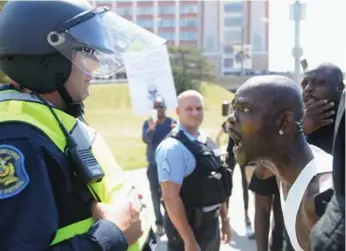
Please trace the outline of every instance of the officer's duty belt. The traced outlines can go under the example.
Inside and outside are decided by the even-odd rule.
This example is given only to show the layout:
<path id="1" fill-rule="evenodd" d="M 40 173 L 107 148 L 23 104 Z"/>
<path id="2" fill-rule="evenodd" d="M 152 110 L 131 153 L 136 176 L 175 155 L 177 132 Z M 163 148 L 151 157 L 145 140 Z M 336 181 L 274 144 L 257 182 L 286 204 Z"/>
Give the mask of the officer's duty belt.
<path id="1" fill-rule="evenodd" d="M 191 225 L 196 226 L 194 227 L 199 227 L 202 223 L 207 222 L 218 217 L 220 214 L 220 208 L 218 208 L 208 212 L 203 212 L 203 210 L 202 208 L 198 208 L 196 209 L 188 209 L 186 210 L 187 214 L 187 217 Z"/>

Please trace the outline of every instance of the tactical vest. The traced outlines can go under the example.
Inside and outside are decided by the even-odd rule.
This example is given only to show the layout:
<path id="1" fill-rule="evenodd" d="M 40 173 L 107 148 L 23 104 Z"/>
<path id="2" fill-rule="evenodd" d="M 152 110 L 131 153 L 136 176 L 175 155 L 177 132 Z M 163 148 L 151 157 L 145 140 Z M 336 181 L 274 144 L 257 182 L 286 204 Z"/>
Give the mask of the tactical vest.
<path id="1" fill-rule="evenodd" d="M 122 175 L 122 171 L 115 161 L 111 152 L 105 142 L 96 131 L 81 121 L 58 109 L 53 108 L 56 114 L 68 132 L 77 143 L 77 148 L 85 149 L 87 148 L 92 149 L 92 153 L 104 171 L 105 175 L 101 182 L 91 184 L 89 187 L 90 193 L 95 193 L 102 203 L 116 203 L 119 198 L 119 192 L 123 185 Z M 66 138 L 49 108 L 44 104 L 34 95 L 21 93 L 14 90 L 5 90 L 0 92 L 0 123 L 9 122 L 22 122 L 40 130 L 45 135 L 55 144 L 60 151 L 64 153 L 66 148 Z M 50 243 L 53 245 L 80 234 L 87 233 L 90 228 L 93 224 L 93 220 L 91 217 L 66 226 L 57 230 L 54 240 Z M 128 249 L 134 251 L 141 250 L 141 245 L 138 241 Z"/>
<path id="2" fill-rule="evenodd" d="M 222 203 L 231 195 L 232 187 L 232 174 L 230 170 L 222 166 L 221 163 L 220 156 L 215 155 L 216 146 L 210 138 L 208 138 L 206 143 L 204 144 L 198 141 L 192 141 L 187 138 L 183 131 L 179 131 L 170 133 L 170 136 L 180 141 L 194 156 L 196 160 L 196 166 L 194 170 L 191 174 L 184 178 L 180 193 L 181 198 L 186 208 L 188 209 L 204 207 Z"/>

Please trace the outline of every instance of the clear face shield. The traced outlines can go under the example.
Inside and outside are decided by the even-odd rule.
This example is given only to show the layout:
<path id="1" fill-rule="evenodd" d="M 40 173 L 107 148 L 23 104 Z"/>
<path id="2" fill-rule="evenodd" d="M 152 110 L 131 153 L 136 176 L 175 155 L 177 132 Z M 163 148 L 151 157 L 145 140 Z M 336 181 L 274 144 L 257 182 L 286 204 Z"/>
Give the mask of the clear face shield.
<path id="1" fill-rule="evenodd" d="M 100 7 L 88 12 L 83 13 L 68 21 L 59 29 L 51 32 L 47 38 L 49 43 L 57 50 L 87 74 L 93 77 L 103 78 L 107 78 L 123 70 L 124 69 L 123 54 L 127 53 L 136 52 L 137 57 L 141 57 L 147 52 L 163 44 L 167 41 L 119 16 L 105 7 Z"/>

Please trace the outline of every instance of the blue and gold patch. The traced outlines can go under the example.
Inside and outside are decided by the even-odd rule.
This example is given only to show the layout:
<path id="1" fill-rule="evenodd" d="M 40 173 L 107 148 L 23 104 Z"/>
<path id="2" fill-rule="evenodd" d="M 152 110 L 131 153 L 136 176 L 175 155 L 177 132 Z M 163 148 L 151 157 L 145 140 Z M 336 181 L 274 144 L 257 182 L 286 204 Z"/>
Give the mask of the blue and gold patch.
<path id="1" fill-rule="evenodd" d="M 29 183 L 29 177 L 25 169 L 24 162 L 24 157 L 20 150 L 12 146 L 6 145 L 0 145 L 0 199 L 4 199 L 12 197 L 16 195 L 22 191 Z"/>

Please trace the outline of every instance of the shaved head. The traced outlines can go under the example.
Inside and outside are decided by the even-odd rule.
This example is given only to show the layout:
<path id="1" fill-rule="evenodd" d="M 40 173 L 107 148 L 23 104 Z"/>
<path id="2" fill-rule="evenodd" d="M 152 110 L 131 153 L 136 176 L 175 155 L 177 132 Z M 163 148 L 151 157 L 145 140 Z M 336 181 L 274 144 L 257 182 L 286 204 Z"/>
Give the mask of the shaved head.
<path id="1" fill-rule="evenodd" d="M 182 105 L 184 101 L 185 100 L 191 98 L 196 98 L 200 99 L 203 104 L 204 100 L 204 99 L 202 95 L 198 92 L 194 90 L 189 90 L 185 91 L 179 94 L 177 99 L 178 101 L 178 107 Z"/>
<path id="2" fill-rule="evenodd" d="M 266 108 L 271 108 L 266 111 L 272 114 L 276 114 L 284 111 L 288 111 L 292 112 L 296 121 L 301 121 L 304 111 L 304 105 L 302 97 L 302 92 L 300 87 L 291 79 L 283 76 L 277 75 L 267 75 L 265 76 L 258 76 L 251 78 L 242 85 L 237 91 L 237 93 L 248 90 L 255 90 L 258 94 L 256 99 L 261 100 Z"/>
<path id="3" fill-rule="evenodd" d="M 235 155 L 238 163 L 242 164 L 260 159 L 265 159 L 272 154 L 278 153 L 279 149 L 284 148 L 297 138 L 301 131 L 301 122 L 304 111 L 304 106 L 302 98 L 302 92 L 299 86 L 291 79 L 283 76 L 275 75 L 269 75 L 265 76 L 258 76 L 251 78 L 247 81 L 238 89 L 232 102 L 233 111 L 229 118 L 231 134 L 235 141 Z"/>
<path id="4" fill-rule="evenodd" d="M 301 83 L 304 92 L 303 94 L 304 102 L 323 100 L 333 101 L 338 103 L 340 99 L 342 92 L 344 88 L 343 78 L 343 74 L 340 68 L 333 64 L 325 63 L 320 65 L 316 68 L 305 73 Z"/>
<path id="5" fill-rule="evenodd" d="M 178 97 L 178 106 L 176 110 L 179 120 L 180 124 L 187 130 L 193 134 L 197 133 L 200 126 L 203 120 L 204 114 L 204 99 L 202 95 L 198 92 L 194 90 L 188 90 L 181 93 Z"/>

